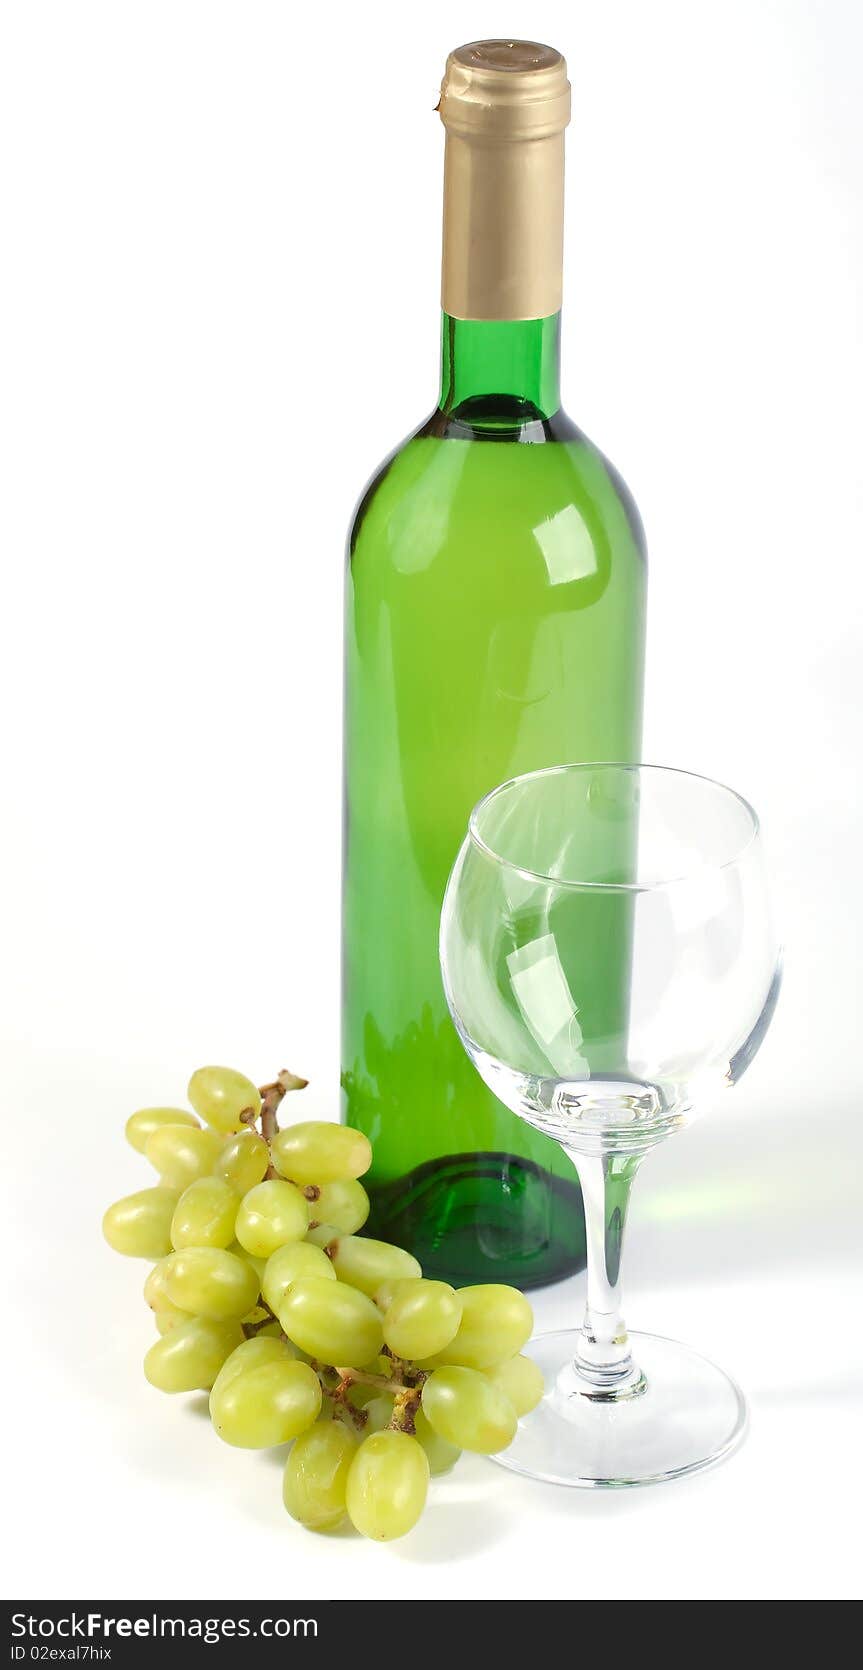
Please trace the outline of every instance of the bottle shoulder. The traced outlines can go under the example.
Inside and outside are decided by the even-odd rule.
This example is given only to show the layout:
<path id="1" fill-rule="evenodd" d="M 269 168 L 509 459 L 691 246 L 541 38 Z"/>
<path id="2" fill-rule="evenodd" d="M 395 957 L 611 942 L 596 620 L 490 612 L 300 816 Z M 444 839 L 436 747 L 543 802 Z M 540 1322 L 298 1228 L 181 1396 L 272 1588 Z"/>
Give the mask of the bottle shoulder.
<path id="1" fill-rule="evenodd" d="M 389 452 L 376 467 L 366 482 L 356 502 L 348 525 L 347 554 L 349 561 L 355 547 L 357 539 L 382 488 L 396 465 L 399 465 L 397 493 L 408 490 L 413 472 L 405 467 L 404 461 L 408 459 L 415 441 L 421 436 L 428 420 L 415 428 Z M 419 468 L 423 463 L 422 454 L 413 454 Z"/>
<path id="2" fill-rule="evenodd" d="M 418 538 L 427 552 L 433 544 L 445 544 L 448 533 L 469 523 L 479 536 L 483 519 L 498 532 L 504 524 L 511 535 L 534 535 L 539 526 L 556 519 L 559 529 L 567 524 L 574 535 L 578 521 L 592 537 L 629 546 L 642 562 L 646 556 L 644 529 L 634 498 L 618 470 L 565 413 L 523 425 L 507 434 L 478 432 L 461 419 L 454 422 L 437 410 L 392 451 L 371 476 L 356 506 L 348 533 L 348 561 L 365 546 L 384 544 L 392 554 Z M 561 515 L 571 508 L 578 516 Z"/>

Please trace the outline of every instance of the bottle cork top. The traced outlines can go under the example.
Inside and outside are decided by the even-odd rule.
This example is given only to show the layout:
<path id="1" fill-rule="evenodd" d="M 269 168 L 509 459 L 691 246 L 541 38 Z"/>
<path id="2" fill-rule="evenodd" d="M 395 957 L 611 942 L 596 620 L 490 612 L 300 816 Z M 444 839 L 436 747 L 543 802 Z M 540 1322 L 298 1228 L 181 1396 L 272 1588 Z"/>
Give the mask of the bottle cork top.
<path id="1" fill-rule="evenodd" d="M 448 57 L 441 89 L 439 113 L 447 130 L 467 137 L 474 136 L 500 140 L 542 138 L 562 131 L 570 121 L 570 88 L 565 60 L 556 49 L 536 42 L 503 39 L 472 42 L 455 49 Z"/>

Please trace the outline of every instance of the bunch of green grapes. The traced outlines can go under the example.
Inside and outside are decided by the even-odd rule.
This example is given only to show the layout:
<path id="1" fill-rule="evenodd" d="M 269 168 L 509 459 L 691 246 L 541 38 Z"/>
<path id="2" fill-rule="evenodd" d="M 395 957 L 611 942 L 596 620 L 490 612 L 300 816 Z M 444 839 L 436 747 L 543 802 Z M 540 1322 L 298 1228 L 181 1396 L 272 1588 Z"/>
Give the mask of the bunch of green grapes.
<path id="1" fill-rule="evenodd" d="M 225 1443 L 255 1449 L 291 1442 L 282 1493 L 288 1513 L 313 1531 L 333 1531 L 347 1517 L 364 1536 L 387 1541 L 409 1532 L 424 1508 L 430 1475 L 449 1471 L 463 1450 L 494 1454 L 512 1442 L 518 1422 L 543 1396 L 542 1373 L 521 1351 L 532 1330 L 531 1306 L 517 1289 L 493 1283 L 456 1289 L 444 1282 L 424 1279 L 417 1259 L 397 1246 L 359 1235 L 370 1207 L 361 1181 L 373 1158 L 367 1137 L 351 1127 L 311 1121 L 278 1129 L 275 1111 L 285 1093 L 306 1083 L 286 1072 L 262 1091 L 235 1070 L 210 1066 L 194 1072 L 187 1092 L 193 1110 L 149 1107 L 131 1115 L 126 1137 L 153 1165 L 160 1181 L 111 1205 L 102 1225 L 114 1250 L 153 1262 L 143 1288 L 160 1334 L 143 1361 L 150 1384 L 168 1393 L 208 1390 L 213 1427 Z"/>

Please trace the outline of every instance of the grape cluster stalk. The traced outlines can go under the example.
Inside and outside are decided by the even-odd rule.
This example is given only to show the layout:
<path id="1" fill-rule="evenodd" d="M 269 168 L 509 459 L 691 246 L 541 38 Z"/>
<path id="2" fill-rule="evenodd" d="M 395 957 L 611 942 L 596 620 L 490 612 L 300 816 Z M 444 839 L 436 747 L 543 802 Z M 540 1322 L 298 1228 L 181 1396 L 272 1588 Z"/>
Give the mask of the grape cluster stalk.
<path id="1" fill-rule="evenodd" d="M 117 1252 L 151 1261 L 143 1289 L 159 1335 L 143 1359 L 149 1384 L 168 1394 L 208 1390 L 212 1425 L 223 1442 L 253 1450 L 290 1443 L 282 1486 L 287 1513 L 312 1531 L 331 1532 L 348 1519 L 361 1534 L 383 1542 L 402 1536 L 415 1525 L 425 1506 L 430 1476 L 450 1471 L 464 1449 L 488 1455 L 504 1449 L 544 1391 L 541 1372 L 521 1351 L 532 1331 L 532 1309 L 518 1289 L 494 1283 L 460 1288 L 423 1277 L 419 1263 L 407 1250 L 360 1234 L 370 1207 L 360 1179 L 371 1166 L 372 1148 L 365 1134 L 346 1126 L 311 1120 L 279 1128 L 277 1113 L 285 1095 L 305 1088 L 307 1081 L 285 1070 L 261 1089 L 233 1068 L 203 1067 L 193 1073 L 187 1092 L 191 1109 L 155 1106 L 132 1113 L 125 1126 L 127 1139 L 153 1166 L 159 1182 L 114 1203 L 102 1219 L 105 1238 Z"/>

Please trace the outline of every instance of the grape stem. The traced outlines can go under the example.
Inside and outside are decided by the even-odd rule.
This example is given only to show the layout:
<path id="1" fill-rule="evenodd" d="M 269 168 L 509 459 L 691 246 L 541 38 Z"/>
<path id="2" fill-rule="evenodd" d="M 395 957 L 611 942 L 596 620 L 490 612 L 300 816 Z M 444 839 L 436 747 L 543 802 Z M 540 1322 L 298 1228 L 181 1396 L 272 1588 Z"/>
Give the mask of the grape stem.
<path id="1" fill-rule="evenodd" d="M 340 1414 L 350 1419 L 354 1426 L 361 1431 L 367 1422 L 368 1417 L 364 1409 L 352 1405 L 347 1398 L 348 1385 L 338 1378 L 336 1385 L 328 1384 L 328 1377 L 338 1375 L 335 1369 L 319 1364 L 312 1358 L 311 1365 L 318 1376 L 323 1395 L 331 1401 L 333 1418 L 337 1418 Z"/>
<path id="2" fill-rule="evenodd" d="M 343 1366 L 336 1366 L 331 1370 L 318 1367 L 323 1392 L 338 1406 L 348 1413 L 358 1428 L 362 1429 L 368 1418 L 364 1410 L 353 1408 L 347 1396 L 352 1384 L 363 1384 L 392 1394 L 394 1399 L 393 1412 L 388 1424 L 391 1429 L 411 1435 L 415 1435 L 415 1417 L 420 1405 L 422 1385 L 428 1376 L 425 1371 L 409 1369 L 397 1359 L 395 1365 L 397 1372 L 410 1374 L 411 1384 L 385 1376 Z M 327 1386 L 325 1376 L 329 1371 L 339 1376 L 336 1387 Z"/>
<path id="3" fill-rule="evenodd" d="M 253 1338 L 265 1328 L 270 1326 L 276 1318 L 263 1299 L 259 1298 L 259 1306 L 268 1313 L 258 1321 L 250 1323 L 242 1323 L 243 1331 L 247 1340 Z M 287 1337 L 282 1335 L 283 1339 Z"/>
<path id="4" fill-rule="evenodd" d="M 339 1375 L 341 1384 L 346 1391 L 354 1383 L 368 1385 L 390 1393 L 398 1400 L 414 1398 L 418 1400 L 423 1383 L 428 1377 L 427 1371 L 410 1368 L 398 1359 L 393 1359 L 394 1377 L 336 1365 L 335 1372 Z"/>
<path id="5" fill-rule="evenodd" d="M 415 1418 L 421 1402 L 421 1386 L 410 1388 L 402 1387 L 395 1397 L 393 1413 L 388 1426 L 392 1429 L 413 1436 L 416 1430 Z"/>
<path id="6" fill-rule="evenodd" d="M 270 1159 L 266 1174 L 267 1179 L 277 1178 L 279 1175 L 272 1161 L 271 1145 L 278 1132 L 277 1110 L 286 1093 L 307 1087 L 308 1080 L 295 1074 L 289 1070 L 283 1069 L 272 1083 L 260 1087 L 261 1102 L 260 1117 L 262 1135 L 270 1152 Z M 254 1124 L 254 1116 L 250 1122 Z"/>
<path id="7" fill-rule="evenodd" d="M 355 1383 L 366 1385 L 396 1394 L 405 1389 L 400 1382 L 381 1375 L 367 1372 L 347 1367 L 336 1366 L 335 1371 L 339 1376 L 342 1388 L 346 1391 Z"/>

